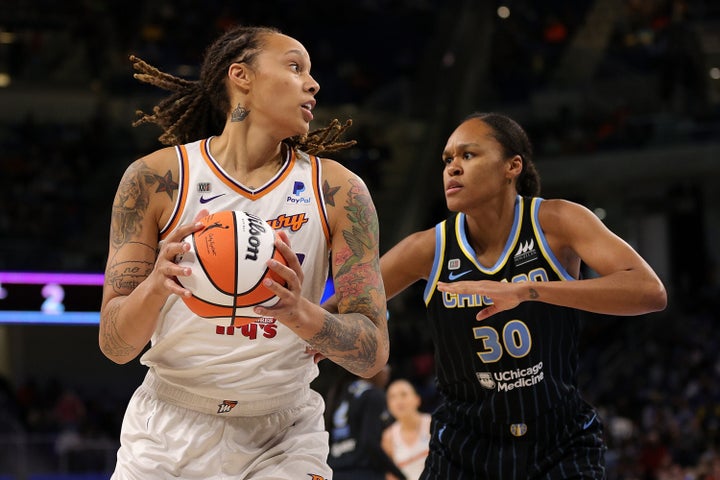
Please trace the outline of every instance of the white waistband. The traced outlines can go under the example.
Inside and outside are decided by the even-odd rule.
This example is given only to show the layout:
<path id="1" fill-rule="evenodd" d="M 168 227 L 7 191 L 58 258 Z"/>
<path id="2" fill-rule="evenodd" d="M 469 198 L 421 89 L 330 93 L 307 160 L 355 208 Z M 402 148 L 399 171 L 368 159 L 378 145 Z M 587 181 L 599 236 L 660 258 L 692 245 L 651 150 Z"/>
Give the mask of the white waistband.
<path id="1" fill-rule="evenodd" d="M 264 415 L 297 406 L 303 404 L 308 399 L 310 387 L 306 386 L 298 390 L 286 394 L 252 402 L 244 402 L 238 399 L 220 399 L 206 397 L 192 393 L 164 381 L 157 376 L 153 371 L 149 370 L 140 388 L 162 401 L 181 407 L 207 414 L 237 417 L 246 417 Z"/>

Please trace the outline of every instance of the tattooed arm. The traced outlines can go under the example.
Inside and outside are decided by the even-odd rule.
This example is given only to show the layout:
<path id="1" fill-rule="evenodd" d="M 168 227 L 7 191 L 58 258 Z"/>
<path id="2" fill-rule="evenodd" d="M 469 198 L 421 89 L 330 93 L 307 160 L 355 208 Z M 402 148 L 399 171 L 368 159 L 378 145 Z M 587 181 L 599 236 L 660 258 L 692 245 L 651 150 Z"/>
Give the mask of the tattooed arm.
<path id="1" fill-rule="evenodd" d="M 326 173 L 323 185 L 324 194 L 332 231 L 332 269 L 338 313 L 332 314 L 324 310 L 321 328 L 309 339 L 309 343 L 327 357 L 354 373 L 368 377 L 373 375 L 386 364 L 389 352 L 389 341 L 387 327 L 386 298 L 379 263 L 379 228 L 376 210 L 366 186 L 359 178 L 353 175 L 335 175 L 327 161 L 324 167 Z"/>
<path id="2" fill-rule="evenodd" d="M 302 281 L 300 266 L 289 245 L 284 242 L 275 243 L 288 261 L 288 268 L 276 265 L 270 266 L 288 281 L 287 290 L 276 284 L 269 287 L 282 298 L 278 305 L 269 309 L 255 308 L 258 313 L 271 315 L 292 329 L 310 344 L 313 350 L 357 375 L 368 378 L 374 375 L 386 364 L 389 353 L 389 344 L 386 317 L 386 301 L 379 264 L 379 230 L 376 210 L 366 186 L 357 176 L 336 162 L 323 160 L 323 190 L 331 231 L 331 261 L 338 313 L 332 313 L 305 299 L 299 298 L 298 287 Z M 281 233 L 282 240 L 288 238 Z"/>
<path id="3" fill-rule="evenodd" d="M 148 343 L 155 328 L 160 310 L 170 294 L 187 295 L 187 291 L 175 282 L 173 277 L 189 273 L 173 263 L 172 259 L 188 247 L 179 241 L 197 228 L 193 225 L 180 227 L 165 241 L 161 250 L 158 243 L 159 225 L 164 224 L 172 208 L 178 185 L 172 180 L 177 177 L 177 163 L 172 149 L 164 149 L 138 160 L 129 166 L 119 184 L 112 207 L 108 261 L 106 267 L 99 330 L 99 346 L 104 355 L 116 363 L 126 363 L 135 358 Z"/>

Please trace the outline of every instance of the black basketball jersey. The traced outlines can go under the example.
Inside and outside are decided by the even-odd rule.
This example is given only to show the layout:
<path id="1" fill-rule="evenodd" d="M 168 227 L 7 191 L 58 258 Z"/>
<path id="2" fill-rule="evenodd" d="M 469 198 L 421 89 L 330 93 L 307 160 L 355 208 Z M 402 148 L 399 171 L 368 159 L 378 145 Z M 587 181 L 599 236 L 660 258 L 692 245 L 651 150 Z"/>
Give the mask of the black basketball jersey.
<path id="1" fill-rule="evenodd" d="M 434 263 L 424 295 L 435 345 L 436 371 L 438 387 L 449 408 L 462 418 L 480 427 L 490 424 L 521 424 L 538 417 L 559 403 L 576 398 L 576 373 L 579 320 L 576 310 L 538 302 L 523 302 L 514 309 L 496 314 L 482 321 L 475 318 L 479 310 L 491 303 L 491 299 L 478 295 L 460 295 L 440 292 L 435 288 L 438 281 L 492 280 L 506 282 L 573 280 L 549 248 L 538 220 L 538 212 L 542 198 L 525 198 L 518 196 L 515 205 L 514 223 L 503 252 L 495 264 L 489 267 L 480 265 L 467 237 L 466 218 L 462 213 L 454 214 L 436 226 L 436 246 Z"/>
<path id="2" fill-rule="evenodd" d="M 329 427 L 330 439 L 330 453 L 328 457 L 328 463 L 334 472 L 334 478 L 359 478 L 370 480 L 385 480 L 385 472 L 390 472 L 399 477 L 401 473 L 381 447 L 382 432 L 392 421 L 387 409 L 385 391 L 364 379 L 357 379 L 343 389 L 334 407 Z"/>

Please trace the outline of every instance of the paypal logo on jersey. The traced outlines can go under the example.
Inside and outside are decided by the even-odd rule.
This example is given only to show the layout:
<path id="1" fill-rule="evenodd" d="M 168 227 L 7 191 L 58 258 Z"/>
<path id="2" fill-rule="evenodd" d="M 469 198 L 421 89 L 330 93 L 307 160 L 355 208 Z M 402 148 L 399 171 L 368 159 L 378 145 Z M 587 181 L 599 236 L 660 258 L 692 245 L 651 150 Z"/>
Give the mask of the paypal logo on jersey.
<path id="1" fill-rule="evenodd" d="M 288 196 L 285 203 L 300 204 L 309 204 L 311 200 L 309 196 L 301 196 L 301 193 L 305 191 L 306 188 L 304 182 L 299 181 L 295 181 L 293 185 L 293 189 L 292 196 Z"/>

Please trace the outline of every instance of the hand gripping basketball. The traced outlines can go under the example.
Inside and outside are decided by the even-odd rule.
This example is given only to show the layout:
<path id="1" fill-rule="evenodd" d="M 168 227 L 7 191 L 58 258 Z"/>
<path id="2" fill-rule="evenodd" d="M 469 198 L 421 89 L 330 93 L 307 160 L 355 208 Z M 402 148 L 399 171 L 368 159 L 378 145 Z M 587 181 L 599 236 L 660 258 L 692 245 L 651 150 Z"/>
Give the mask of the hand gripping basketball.
<path id="1" fill-rule="evenodd" d="M 197 315 L 218 325 L 231 326 L 241 326 L 255 320 L 258 316 L 251 308 L 257 305 L 272 306 L 279 300 L 262 282 L 268 277 L 285 286 L 285 281 L 267 267 L 267 261 L 272 258 L 285 265 L 286 261 L 274 245 L 275 232 L 266 221 L 248 212 L 230 210 L 213 213 L 199 220 L 206 227 L 189 235 L 185 239 L 191 246 L 190 250 L 177 258 L 178 265 L 192 268 L 192 275 L 177 278 L 183 286 L 192 292 L 192 297 L 181 297 L 189 309 Z"/>

